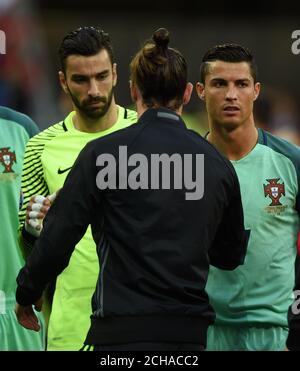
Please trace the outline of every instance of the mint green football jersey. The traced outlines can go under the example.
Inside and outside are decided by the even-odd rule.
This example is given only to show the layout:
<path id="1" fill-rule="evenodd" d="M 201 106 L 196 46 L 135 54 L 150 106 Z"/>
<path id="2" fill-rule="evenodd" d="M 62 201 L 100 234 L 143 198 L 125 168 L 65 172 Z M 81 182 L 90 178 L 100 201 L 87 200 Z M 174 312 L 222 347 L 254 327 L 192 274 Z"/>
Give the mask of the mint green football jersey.
<path id="1" fill-rule="evenodd" d="M 18 212 L 20 203 L 21 185 L 21 175 L 25 146 L 29 139 L 39 131 L 37 127 L 31 119 L 25 115 L 5 107 L 0 107 L 0 221 L 0 294 L 0 351 L 5 350 L 43 350 L 45 345 L 43 323 L 41 332 L 37 333 L 23 328 L 17 321 L 14 311 L 15 307 L 16 276 L 24 264 L 17 242 L 18 236 Z M 42 317 L 39 318 L 43 322 Z"/>
<path id="2" fill-rule="evenodd" d="M 237 161 L 231 161 L 237 173 L 240 183 L 245 222 L 245 228 L 251 232 L 244 264 L 233 271 L 223 271 L 211 266 L 206 289 L 216 313 L 216 324 L 225 325 L 248 326 L 280 326 L 287 327 L 287 310 L 293 299 L 292 293 L 295 280 L 295 272 L 296 244 L 299 227 L 299 214 L 300 208 L 299 191 L 300 169 L 300 149 L 284 140 L 259 129 L 259 139 L 257 144 L 248 155 Z"/>
<path id="3" fill-rule="evenodd" d="M 72 120 L 75 112 L 71 112 L 64 121 L 51 126 L 30 140 L 27 145 L 24 160 L 24 169 L 22 175 L 22 188 L 24 195 L 24 202 L 23 207 L 19 214 L 20 223 L 24 223 L 26 212 L 26 207 L 31 197 L 38 194 L 46 196 L 53 193 L 62 187 L 69 171 L 80 152 L 88 142 L 113 132 L 127 127 L 137 121 L 137 112 L 118 106 L 118 118 L 116 123 L 108 129 L 95 133 L 88 133 L 76 130 Z M 91 299 L 94 292 L 99 270 L 99 264 L 95 246 L 90 227 L 73 252 L 68 267 L 57 277 L 50 318 L 48 327 L 47 350 L 78 350 L 82 347 L 90 325 L 91 305 Z"/>

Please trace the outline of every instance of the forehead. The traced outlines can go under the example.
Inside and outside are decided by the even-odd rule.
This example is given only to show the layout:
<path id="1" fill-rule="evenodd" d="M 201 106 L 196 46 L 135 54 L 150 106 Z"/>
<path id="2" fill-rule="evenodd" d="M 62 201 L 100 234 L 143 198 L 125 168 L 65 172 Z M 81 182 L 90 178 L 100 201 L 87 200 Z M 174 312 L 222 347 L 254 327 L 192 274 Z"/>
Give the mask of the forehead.
<path id="1" fill-rule="evenodd" d="M 71 55 L 66 58 L 66 72 L 69 74 L 78 74 L 87 75 L 91 73 L 100 72 L 107 69 L 110 69 L 112 65 L 107 50 L 104 49 L 95 55 L 91 56 L 75 55 Z"/>
<path id="2" fill-rule="evenodd" d="M 235 80 L 246 79 L 253 79 L 250 68 L 249 64 L 246 62 L 236 62 L 238 63 L 231 62 L 217 61 L 209 62 L 209 66 L 208 71 L 206 78 L 210 80 L 213 79 Z"/>

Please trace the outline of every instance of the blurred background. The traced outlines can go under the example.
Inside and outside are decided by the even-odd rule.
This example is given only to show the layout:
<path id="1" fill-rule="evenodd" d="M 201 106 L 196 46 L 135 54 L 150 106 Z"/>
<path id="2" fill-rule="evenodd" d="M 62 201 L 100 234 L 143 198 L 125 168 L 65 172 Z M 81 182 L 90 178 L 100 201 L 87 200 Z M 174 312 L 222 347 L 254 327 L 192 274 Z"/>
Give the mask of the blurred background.
<path id="1" fill-rule="evenodd" d="M 261 94 L 255 105 L 255 118 L 257 125 L 300 145 L 300 87 L 300 54 L 296 55 L 292 53 L 292 34 L 294 30 L 300 30 L 300 16 L 299 5 L 280 1 L 261 3 L 255 0 L 244 3 L 231 1 L 210 1 L 192 0 L 170 1 L 154 0 L 144 3 L 140 0 L 114 1 L 91 1 L 81 2 L 62 0 L 0 0 L 0 30 L 4 31 L 6 36 L 6 54 L 0 54 L 0 105 L 5 105 L 25 113 L 32 117 L 42 129 L 64 118 L 71 108 L 69 100 L 61 90 L 58 81 L 58 64 L 57 51 L 62 38 L 68 32 L 82 25 L 97 25 L 109 33 L 113 42 L 118 70 L 118 85 L 116 91 L 117 103 L 127 106 L 132 105 L 128 88 L 129 64 L 131 58 L 146 39 L 150 37 L 155 29 L 166 26 L 171 32 L 171 46 L 178 48 L 185 56 L 189 65 L 189 77 L 191 82 L 196 83 L 199 77 L 199 67 L 203 53 L 213 45 L 226 42 L 236 42 L 248 47 L 253 53 L 258 64 L 259 80 L 262 84 Z M 197 98 L 195 90 L 192 99 L 185 111 L 185 118 L 189 126 L 202 134 L 207 131 L 207 122 L 203 103 Z"/>

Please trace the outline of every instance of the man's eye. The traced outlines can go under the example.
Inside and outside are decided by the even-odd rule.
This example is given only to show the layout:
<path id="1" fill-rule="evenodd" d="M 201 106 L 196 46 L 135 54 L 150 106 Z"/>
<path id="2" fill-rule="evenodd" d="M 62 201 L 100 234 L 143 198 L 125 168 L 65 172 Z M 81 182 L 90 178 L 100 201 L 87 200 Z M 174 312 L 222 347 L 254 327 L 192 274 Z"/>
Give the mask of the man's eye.
<path id="1" fill-rule="evenodd" d="M 105 80 L 108 76 L 108 74 L 103 74 L 105 75 L 98 75 L 97 79 L 98 77 L 98 80 L 102 81 L 100 80 Z"/>
<path id="2" fill-rule="evenodd" d="M 77 83 L 81 83 L 86 81 L 85 78 L 81 77 L 75 77 L 77 78 L 73 78 L 73 81 Z"/>
<path id="3" fill-rule="evenodd" d="M 220 87 L 224 86 L 224 83 L 222 82 L 215 82 L 214 86 L 216 87 Z"/>

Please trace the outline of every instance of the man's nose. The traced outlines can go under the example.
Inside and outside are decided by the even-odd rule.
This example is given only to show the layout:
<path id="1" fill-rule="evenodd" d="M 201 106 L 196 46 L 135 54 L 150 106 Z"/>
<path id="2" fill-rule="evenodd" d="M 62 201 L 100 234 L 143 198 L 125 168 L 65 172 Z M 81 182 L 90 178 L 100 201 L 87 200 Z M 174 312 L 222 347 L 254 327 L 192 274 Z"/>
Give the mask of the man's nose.
<path id="1" fill-rule="evenodd" d="M 226 93 L 226 99 L 229 100 L 236 100 L 237 98 L 237 90 L 235 86 L 231 85 L 229 85 L 227 90 Z"/>
<path id="2" fill-rule="evenodd" d="M 93 79 L 90 81 L 90 85 L 88 93 L 89 96 L 94 97 L 100 96 L 100 93 L 98 85 L 95 79 Z"/>

